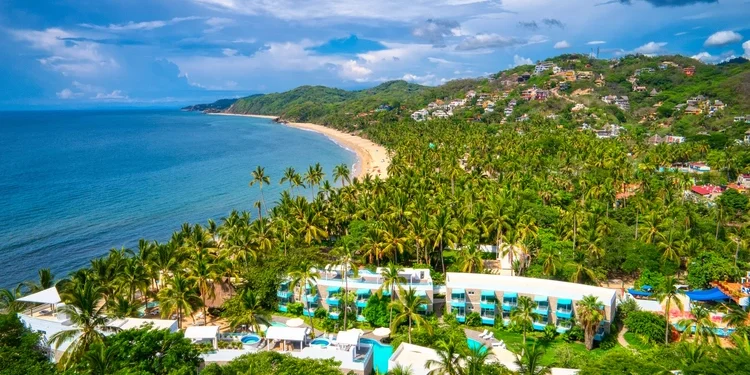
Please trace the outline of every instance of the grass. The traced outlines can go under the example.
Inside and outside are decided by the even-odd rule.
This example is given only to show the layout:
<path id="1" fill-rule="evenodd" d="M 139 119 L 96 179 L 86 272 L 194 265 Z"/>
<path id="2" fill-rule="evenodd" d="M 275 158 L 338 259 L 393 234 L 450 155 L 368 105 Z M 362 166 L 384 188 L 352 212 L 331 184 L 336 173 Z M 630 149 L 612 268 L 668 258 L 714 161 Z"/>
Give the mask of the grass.
<path id="1" fill-rule="evenodd" d="M 567 342 L 558 337 L 551 341 L 543 340 L 542 334 L 538 332 L 528 332 L 526 340 L 527 345 L 538 345 L 543 348 L 545 352 L 542 361 L 543 365 L 558 367 L 572 367 L 571 363 L 577 357 L 582 357 L 593 358 L 603 355 L 606 351 L 598 348 L 588 351 L 583 343 L 577 342 Z M 495 329 L 495 338 L 499 340 L 503 340 L 509 350 L 515 353 L 520 353 L 523 348 L 523 338 L 522 334 L 505 330 Z M 616 350 L 617 348 L 609 350 Z"/>
<path id="2" fill-rule="evenodd" d="M 632 347 L 640 351 L 652 348 L 653 345 L 645 341 L 642 337 L 637 334 L 630 332 L 625 332 L 624 337 L 625 341 Z"/>

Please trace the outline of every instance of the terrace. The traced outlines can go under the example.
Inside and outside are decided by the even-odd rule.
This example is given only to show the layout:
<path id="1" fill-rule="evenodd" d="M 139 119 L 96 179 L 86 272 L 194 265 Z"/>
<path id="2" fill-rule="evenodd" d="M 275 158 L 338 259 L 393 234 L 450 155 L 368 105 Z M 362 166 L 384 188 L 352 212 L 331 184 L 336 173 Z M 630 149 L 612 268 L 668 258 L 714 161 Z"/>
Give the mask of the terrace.
<path id="1" fill-rule="evenodd" d="M 293 294 L 289 287 L 289 281 L 285 281 L 280 284 L 279 290 L 278 288 L 277 292 L 278 302 L 277 310 L 281 312 L 287 312 L 287 305 L 293 301 Z"/>
<path id="2" fill-rule="evenodd" d="M 559 319 L 572 319 L 573 313 L 573 309 L 572 300 L 568 299 L 558 299 L 557 304 L 556 317 Z"/>
<path id="3" fill-rule="evenodd" d="M 480 309 L 480 315 L 482 319 L 482 323 L 489 325 L 494 325 L 496 313 L 496 309 L 497 299 L 494 291 L 488 290 L 484 290 L 481 292 Z"/>
<path id="4" fill-rule="evenodd" d="M 454 315 L 456 315 L 456 318 L 459 322 L 464 323 L 466 318 L 465 308 L 466 306 L 466 293 L 464 289 L 460 289 L 456 288 L 451 290 L 451 301 L 450 299 L 451 310 Z"/>
<path id="5" fill-rule="evenodd" d="M 507 292 L 503 295 L 502 307 L 503 311 L 507 311 L 509 312 L 514 309 L 517 305 L 517 293 Z"/>
<path id="6" fill-rule="evenodd" d="M 355 292 L 357 297 L 355 303 L 357 311 L 357 321 L 362 322 L 367 321 L 363 315 L 363 310 L 367 305 L 371 292 L 369 289 L 359 289 Z"/>
<path id="7" fill-rule="evenodd" d="M 548 297 L 546 296 L 536 296 L 534 299 L 535 303 L 536 301 L 536 306 L 533 310 L 535 314 L 542 315 L 546 317 L 548 315 L 549 309 L 549 304 Z"/>

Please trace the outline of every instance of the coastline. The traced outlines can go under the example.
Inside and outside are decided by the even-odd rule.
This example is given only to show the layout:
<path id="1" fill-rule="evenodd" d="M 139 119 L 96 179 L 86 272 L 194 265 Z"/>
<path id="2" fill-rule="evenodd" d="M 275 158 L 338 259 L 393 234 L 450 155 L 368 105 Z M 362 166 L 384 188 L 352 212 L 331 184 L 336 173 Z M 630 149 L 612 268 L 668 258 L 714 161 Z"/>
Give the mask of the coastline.
<path id="1" fill-rule="evenodd" d="M 390 164 L 390 158 L 387 151 L 384 147 L 364 138 L 343 132 L 320 125 L 308 123 L 288 123 L 280 123 L 280 124 L 291 127 L 323 134 L 339 145 L 355 153 L 357 157 L 357 161 L 352 172 L 352 177 L 362 178 L 368 173 L 374 177 L 378 176 L 382 179 L 387 178 L 387 169 Z M 275 119 L 279 116 L 239 114 L 219 113 L 208 113 L 212 115 L 251 117 L 270 119 Z"/>

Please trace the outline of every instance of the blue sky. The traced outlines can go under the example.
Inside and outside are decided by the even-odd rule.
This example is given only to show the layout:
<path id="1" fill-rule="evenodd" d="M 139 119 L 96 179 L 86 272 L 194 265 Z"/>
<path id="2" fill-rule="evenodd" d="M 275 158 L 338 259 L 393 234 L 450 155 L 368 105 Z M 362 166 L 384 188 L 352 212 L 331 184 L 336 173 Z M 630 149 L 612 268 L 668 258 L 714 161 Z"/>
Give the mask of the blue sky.
<path id="1" fill-rule="evenodd" d="M 750 56 L 750 0 L 356 0 L 153 0 L 149 1 L 69 0 L 44 1 L 0 0 L 0 29 L 4 50 L 0 65 L 0 108 L 67 108 L 101 106 L 173 106 L 261 92 L 283 91 L 304 84 L 319 84 L 351 89 L 373 86 L 386 80 L 401 79 L 432 86 L 456 78 L 475 77 L 562 53 L 600 51 L 600 57 L 614 57 L 633 52 L 648 54 L 682 54 L 714 63 L 732 56 Z"/>

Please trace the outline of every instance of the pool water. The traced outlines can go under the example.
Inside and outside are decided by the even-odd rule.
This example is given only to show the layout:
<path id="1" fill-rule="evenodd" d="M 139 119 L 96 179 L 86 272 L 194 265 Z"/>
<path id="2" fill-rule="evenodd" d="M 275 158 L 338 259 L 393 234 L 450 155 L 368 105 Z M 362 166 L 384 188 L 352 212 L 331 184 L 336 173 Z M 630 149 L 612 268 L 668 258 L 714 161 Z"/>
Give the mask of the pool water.
<path id="1" fill-rule="evenodd" d="M 151 301 L 146 304 L 142 305 L 138 310 L 139 314 L 139 316 L 143 317 L 144 316 L 147 309 L 153 309 L 160 306 L 158 301 Z"/>
<path id="2" fill-rule="evenodd" d="M 482 347 L 484 346 L 481 342 L 468 338 L 467 339 L 467 344 L 470 350 L 477 350 L 478 348 L 482 354 L 483 353 L 487 351 L 487 346 Z M 479 348 L 483 348 L 481 349 L 479 349 Z"/>
<path id="3" fill-rule="evenodd" d="M 385 345 L 376 340 L 365 338 L 361 338 L 360 341 L 362 343 L 369 344 L 373 346 L 373 362 L 374 368 L 378 373 L 383 374 L 387 373 L 388 369 L 388 361 L 393 353 L 393 349 L 391 345 Z"/>
<path id="4" fill-rule="evenodd" d="M 280 327 L 286 327 L 286 324 L 279 322 L 271 322 L 271 326 Z"/>
<path id="5" fill-rule="evenodd" d="M 256 344 L 260 341 L 260 337 L 256 335 L 246 335 L 248 336 L 244 336 L 241 340 L 242 343 L 245 344 L 249 345 Z"/>
<path id="6" fill-rule="evenodd" d="M 317 338 L 310 342 L 311 345 L 319 345 L 326 346 L 330 345 L 330 341 L 327 339 L 321 338 Z"/>

